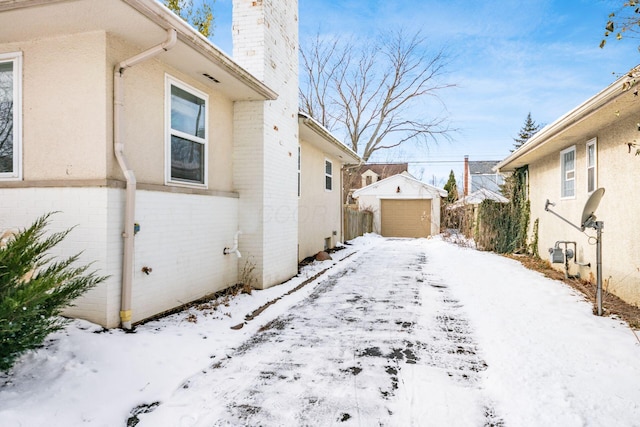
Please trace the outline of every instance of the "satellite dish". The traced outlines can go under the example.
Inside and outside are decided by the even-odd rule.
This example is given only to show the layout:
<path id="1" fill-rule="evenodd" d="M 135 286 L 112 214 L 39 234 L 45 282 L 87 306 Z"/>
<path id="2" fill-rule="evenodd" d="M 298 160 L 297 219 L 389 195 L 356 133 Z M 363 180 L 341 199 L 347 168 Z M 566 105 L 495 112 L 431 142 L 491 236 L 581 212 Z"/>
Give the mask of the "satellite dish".
<path id="1" fill-rule="evenodd" d="M 604 188 L 599 188 L 593 192 L 587 201 L 583 210 L 581 221 L 581 228 L 583 232 L 586 227 L 593 226 L 596 218 L 594 214 L 604 194 L 605 190 Z"/>

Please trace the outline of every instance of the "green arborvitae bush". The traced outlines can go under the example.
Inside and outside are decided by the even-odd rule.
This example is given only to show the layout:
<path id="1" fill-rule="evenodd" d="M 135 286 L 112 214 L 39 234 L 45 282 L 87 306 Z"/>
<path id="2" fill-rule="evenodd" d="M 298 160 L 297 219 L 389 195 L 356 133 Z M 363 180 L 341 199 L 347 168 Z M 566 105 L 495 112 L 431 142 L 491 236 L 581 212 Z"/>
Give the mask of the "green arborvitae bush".
<path id="1" fill-rule="evenodd" d="M 38 218 L 29 228 L 20 231 L 6 241 L 0 248 L 0 371 L 8 371 L 19 356 L 28 351 L 40 347 L 46 336 L 52 332 L 62 329 L 67 321 L 59 315 L 64 308 L 70 306 L 72 301 L 105 279 L 88 270 L 89 265 L 74 267 L 80 253 L 60 261 L 54 260 L 47 252 L 65 238 L 71 230 L 45 235 L 45 230 L 51 213 Z"/>

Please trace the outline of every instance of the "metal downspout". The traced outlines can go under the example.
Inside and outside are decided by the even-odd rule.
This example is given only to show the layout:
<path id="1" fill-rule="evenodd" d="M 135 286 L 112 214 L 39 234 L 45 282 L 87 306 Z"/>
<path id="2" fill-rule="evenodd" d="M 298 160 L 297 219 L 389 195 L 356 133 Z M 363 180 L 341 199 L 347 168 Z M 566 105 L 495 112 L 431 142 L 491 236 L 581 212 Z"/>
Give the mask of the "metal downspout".
<path id="1" fill-rule="evenodd" d="M 120 168 L 125 176 L 126 184 L 126 193 L 124 213 L 124 230 L 122 234 L 124 247 L 122 269 L 121 300 L 120 317 L 122 329 L 131 329 L 131 294 L 133 277 L 134 235 L 136 180 L 134 172 L 129 166 L 124 152 L 125 144 L 122 134 L 122 128 L 124 100 L 123 79 L 125 70 L 158 54 L 170 49 L 176 44 L 177 34 L 175 29 L 168 29 L 167 38 L 164 42 L 128 59 L 117 64 L 114 69 L 114 87 L 113 134 L 114 152 Z"/>

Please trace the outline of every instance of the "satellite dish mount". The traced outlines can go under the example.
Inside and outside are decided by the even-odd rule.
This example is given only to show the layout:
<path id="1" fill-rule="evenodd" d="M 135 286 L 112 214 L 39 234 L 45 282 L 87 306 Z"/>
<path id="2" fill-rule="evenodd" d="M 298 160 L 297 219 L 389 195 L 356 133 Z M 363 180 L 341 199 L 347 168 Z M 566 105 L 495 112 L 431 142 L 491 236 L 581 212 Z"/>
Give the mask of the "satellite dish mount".
<path id="1" fill-rule="evenodd" d="M 591 195 L 587 201 L 582 213 L 580 227 L 574 224 L 548 207 L 556 205 L 547 199 L 545 206 L 545 210 L 551 213 L 578 230 L 582 232 L 587 228 L 592 228 L 596 230 L 596 277 L 597 275 L 596 300 L 597 312 L 598 316 L 602 316 L 602 253 L 601 240 L 604 223 L 596 220 L 595 212 L 605 192 L 604 188 L 597 188 Z"/>

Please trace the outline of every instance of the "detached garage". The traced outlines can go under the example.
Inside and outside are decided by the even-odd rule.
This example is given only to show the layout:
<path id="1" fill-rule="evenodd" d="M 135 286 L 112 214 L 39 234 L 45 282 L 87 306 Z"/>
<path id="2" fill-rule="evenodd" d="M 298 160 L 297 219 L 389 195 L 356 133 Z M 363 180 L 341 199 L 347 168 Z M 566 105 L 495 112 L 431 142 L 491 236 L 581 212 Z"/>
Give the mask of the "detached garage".
<path id="1" fill-rule="evenodd" d="M 446 191 L 422 182 L 406 174 L 399 174 L 387 178 L 355 191 L 353 195 L 358 201 L 359 209 L 364 210 L 369 210 L 373 212 L 373 221 L 374 231 L 386 237 L 426 237 L 440 233 L 440 206 L 441 198 L 447 195 Z"/>

